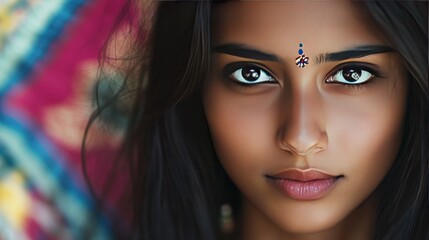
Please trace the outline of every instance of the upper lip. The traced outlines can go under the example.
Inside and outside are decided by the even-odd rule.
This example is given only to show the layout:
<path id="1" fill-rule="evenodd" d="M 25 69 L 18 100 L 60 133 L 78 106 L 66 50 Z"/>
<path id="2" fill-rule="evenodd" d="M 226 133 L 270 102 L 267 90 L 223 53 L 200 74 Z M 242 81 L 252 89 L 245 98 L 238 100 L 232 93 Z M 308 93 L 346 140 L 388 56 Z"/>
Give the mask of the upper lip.
<path id="1" fill-rule="evenodd" d="M 319 170 L 313 169 L 308 169 L 304 170 L 298 169 L 289 169 L 284 171 L 283 171 L 274 175 L 269 175 L 269 177 L 277 179 L 285 179 L 297 181 L 307 181 L 320 180 L 334 178 L 341 177 L 328 174 Z"/>

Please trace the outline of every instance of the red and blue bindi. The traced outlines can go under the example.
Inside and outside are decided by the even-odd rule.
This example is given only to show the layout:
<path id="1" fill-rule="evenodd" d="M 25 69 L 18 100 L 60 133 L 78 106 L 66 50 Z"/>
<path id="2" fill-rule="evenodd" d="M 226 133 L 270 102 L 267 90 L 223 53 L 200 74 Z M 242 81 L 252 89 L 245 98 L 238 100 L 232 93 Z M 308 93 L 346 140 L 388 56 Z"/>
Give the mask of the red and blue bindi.
<path id="1" fill-rule="evenodd" d="M 306 57 L 302 48 L 303 46 L 303 44 L 301 43 L 299 44 L 299 48 L 298 52 L 299 56 L 295 59 L 295 62 L 298 67 L 303 68 L 309 63 L 309 57 Z"/>

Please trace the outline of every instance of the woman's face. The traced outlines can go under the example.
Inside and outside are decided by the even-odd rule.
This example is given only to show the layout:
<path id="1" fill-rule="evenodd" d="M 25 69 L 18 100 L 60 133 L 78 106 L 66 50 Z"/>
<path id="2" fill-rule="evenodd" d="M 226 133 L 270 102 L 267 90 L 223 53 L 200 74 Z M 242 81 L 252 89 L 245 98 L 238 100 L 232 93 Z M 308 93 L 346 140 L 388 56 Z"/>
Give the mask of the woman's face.
<path id="1" fill-rule="evenodd" d="M 220 161 L 230 177 L 242 193 L 245 207 L 244 212 L 269 228 L 295 234 L 321 232 L 336 226 L 365 206 L 371 195 L 389 170 L 397 154 L 401 139 L 401 132 L 405 109 L 407 88 L 405 71 L 401 65 L 396 53 L 392 52 L 384 38 L 361 9 L 348 2 L 297 2 L 237 2 L 220 4 L 213 11 L 213 39 L 214 63 L 213 72 L 204 89 L 204 105 L 215 148 Z M 304 55 L 309 58 L 308 64 L 301 68 L 294 61 L 299 56 L 300 42 Z"/>

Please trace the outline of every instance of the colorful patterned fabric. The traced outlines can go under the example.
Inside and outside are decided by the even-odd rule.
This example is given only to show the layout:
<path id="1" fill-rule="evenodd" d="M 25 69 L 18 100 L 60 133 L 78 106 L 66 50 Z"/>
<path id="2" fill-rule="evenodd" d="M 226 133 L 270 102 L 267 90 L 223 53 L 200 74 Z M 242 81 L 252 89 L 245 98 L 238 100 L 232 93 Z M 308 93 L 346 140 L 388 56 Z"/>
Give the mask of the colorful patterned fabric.
<path id="1" fill-rule="evenodd" d="M 123 4 L 123 0 L 0 0 L 0 239 L 112 239 L 108 215 L 96 212 L 96 203 L 91 196 L 81 170 L 80 149 L 84 129 L 89 115 L 92 110 L 91 95 L 95 80 L 98 54 Z M 88 145 L 88 157 L 97 157 L 115 150 L 117 136 L 105 136 L 107 145 L 102 145 L 95 142 Z M 102 170 L 96 180 L 104 179 Z"/>

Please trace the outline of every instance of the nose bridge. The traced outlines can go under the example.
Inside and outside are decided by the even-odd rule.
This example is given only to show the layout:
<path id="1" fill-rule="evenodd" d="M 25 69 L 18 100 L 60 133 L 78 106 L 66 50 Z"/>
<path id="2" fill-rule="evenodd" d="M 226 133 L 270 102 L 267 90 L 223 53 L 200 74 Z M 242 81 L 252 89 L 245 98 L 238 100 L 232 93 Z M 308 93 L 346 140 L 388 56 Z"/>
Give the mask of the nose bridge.
<path id="1" fill-rule="evenodd" d="M 304 155 L 310 152 L 324 150 L 327 144 L 327 138 L 324 126 L 323 107 L 321 103 L 322 102 L 318 94 L 317 88 L 312 88 L 304 85 L 296 86 L 289 95 L 289 109 L 282 127 L 280 128 L 279 137 L 280 147 L 285 150 L 293 152 L 300 155 Z"/>

